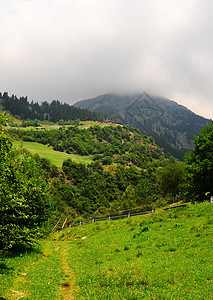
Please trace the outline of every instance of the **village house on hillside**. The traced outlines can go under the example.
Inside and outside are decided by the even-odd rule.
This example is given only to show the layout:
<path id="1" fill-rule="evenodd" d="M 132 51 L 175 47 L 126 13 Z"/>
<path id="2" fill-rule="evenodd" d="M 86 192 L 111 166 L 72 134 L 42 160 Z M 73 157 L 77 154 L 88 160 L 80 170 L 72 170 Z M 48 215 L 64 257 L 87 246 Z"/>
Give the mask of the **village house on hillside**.
<path id="1" fill-rule="evenodd" d="M 106 121 L 102 121 L 101 124 L 110 124 L 112 125 L 123 126 L 119 123 L 117 123 L 111 120 L 104 120 Z"/>

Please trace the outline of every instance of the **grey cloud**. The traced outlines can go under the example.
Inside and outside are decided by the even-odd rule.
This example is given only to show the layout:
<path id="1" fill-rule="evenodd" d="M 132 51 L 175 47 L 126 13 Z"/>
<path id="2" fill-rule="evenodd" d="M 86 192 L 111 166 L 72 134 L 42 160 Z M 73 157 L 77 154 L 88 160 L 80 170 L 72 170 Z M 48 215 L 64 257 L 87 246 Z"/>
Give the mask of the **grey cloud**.
<path id="1" fill-rule="evenodd" d="M 30 99 L 39 100 L 49 100 L 56 99 L 72 103 L 78 100 L 95 96 L 108 92 L 133 93 L 146 91 L 168 97 L 186 106 L 196 113 L 212 118 L 213 106 L 213 88 L 211 82 L 213 74 L 213 62 L 212 58 L 213 48 L 213 27 L 211 26 L 213 2 L 209 0 L 149 0 L 115 0 L 92 0 L 88 1 L 66 0 L 25 0 L 0 0 L 0 36 L 1 40 L 0 57 L 1 74 L 0 79 L 0 89 L 19 95 L 28 95 Z"/>

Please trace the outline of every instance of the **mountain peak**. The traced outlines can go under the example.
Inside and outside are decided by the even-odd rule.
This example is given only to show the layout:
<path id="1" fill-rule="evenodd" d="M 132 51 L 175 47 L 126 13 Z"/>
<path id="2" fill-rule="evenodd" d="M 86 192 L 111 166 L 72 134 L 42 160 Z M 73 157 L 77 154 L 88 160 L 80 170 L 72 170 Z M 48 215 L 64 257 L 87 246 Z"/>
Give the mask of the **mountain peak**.
<path id="1" fill-rule="evenodd" d="M 185 107 L 180 105 L 175 102 L 165 98 L 157 96 L 150 96 L 145 90 L 142 94 L 133 96 L 120 96 L 112 94 L 108 94 L 96 97 L 95 98 L 82 101 L 76 103 L 75 106 L 88 109 L 95 112 L 102 112 L 109 118 L 115 117 L 120 124 L 128 124 L 133 127 L 137 128 L 143 133 L 147 135 L 153 136 L 157 144 L 163 147 L 168 152 L 181 159 L 182 159 L 185 152 L 193 149 L 194 143 L 194 135 L 198 135 L 201 129 L 205 127 L 211 121 L 195 114 Z"/>

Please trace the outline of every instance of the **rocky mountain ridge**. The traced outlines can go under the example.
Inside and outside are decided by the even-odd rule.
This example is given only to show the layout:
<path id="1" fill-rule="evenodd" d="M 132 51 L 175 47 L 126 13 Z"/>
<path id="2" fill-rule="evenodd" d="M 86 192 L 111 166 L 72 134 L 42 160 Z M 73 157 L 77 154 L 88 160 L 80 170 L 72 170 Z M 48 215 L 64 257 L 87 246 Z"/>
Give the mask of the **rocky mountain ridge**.
<path id="1" fill-rule="evenodd" d="M 194 145 L 194 135 L 198 135 L 201 129 L 212 121 L 197 115 L 185 107 L 171 100 L 162 97 L 152 96 L 144 92 L 143 94 L 132 96 L 120 96 L 113 94 L 106 94 L 90 99 L 79 101 L 73 105 L 77 107 L 87 109 L 93 112 L 102 112 L 108 118 L 114 119 L 122 124 L 128 124 L 133 127 L 137 128 L 143 133 L 147 135 L 153 136 L 157 144 L 164 148 L 165 151 L 181 159 L 187 151 L 192 150 Z"/>

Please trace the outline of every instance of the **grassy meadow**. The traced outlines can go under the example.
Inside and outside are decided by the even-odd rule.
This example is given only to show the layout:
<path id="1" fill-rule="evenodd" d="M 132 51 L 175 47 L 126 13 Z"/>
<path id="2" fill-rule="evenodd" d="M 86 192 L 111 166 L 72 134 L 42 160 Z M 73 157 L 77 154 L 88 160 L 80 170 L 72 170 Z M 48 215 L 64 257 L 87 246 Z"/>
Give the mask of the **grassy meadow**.
<path id="1" fill-rule="evenodd" d="M 62 152 L 54 151 L 52 148 L 42 144 L 34 142 L 24 142 L 14 141 L 13 143 L 15 147 L 21 146 L 21 145 L 28 150 L 33 154 L 39 154 L 42 158 L 46 158 L 50 160 L 52 164 L 56 165 L 58 168 L 62 168 L 62 165 L 64 160 L 69 158 L 78 163 L 86 164 L 90 164 L 92 162 L 92 158 L 88 156 L 82 156 L 75 154 L 69 154 Z"/>
<path id="2" fill-rule="evenodd" d="M 48 239 L 42 240 L 35 250 L 30 252 L 20 253 L 2 260 L 0 274 L 0 299 L 49 299 L 53 300 L 66 299 L 175 299 L 213 299 L 213 258 L 212 254 L 213 242 L 212 236 L 213 222 L 213 205 L 207 202 L 199 204 L 189 204 L 184 207 L 175 208 L 170 210 L 157 210 L 155 214 L 145 215 L 118 220 L 110 220 L 66 229 L 62 231 L 52 233 Z"/>

